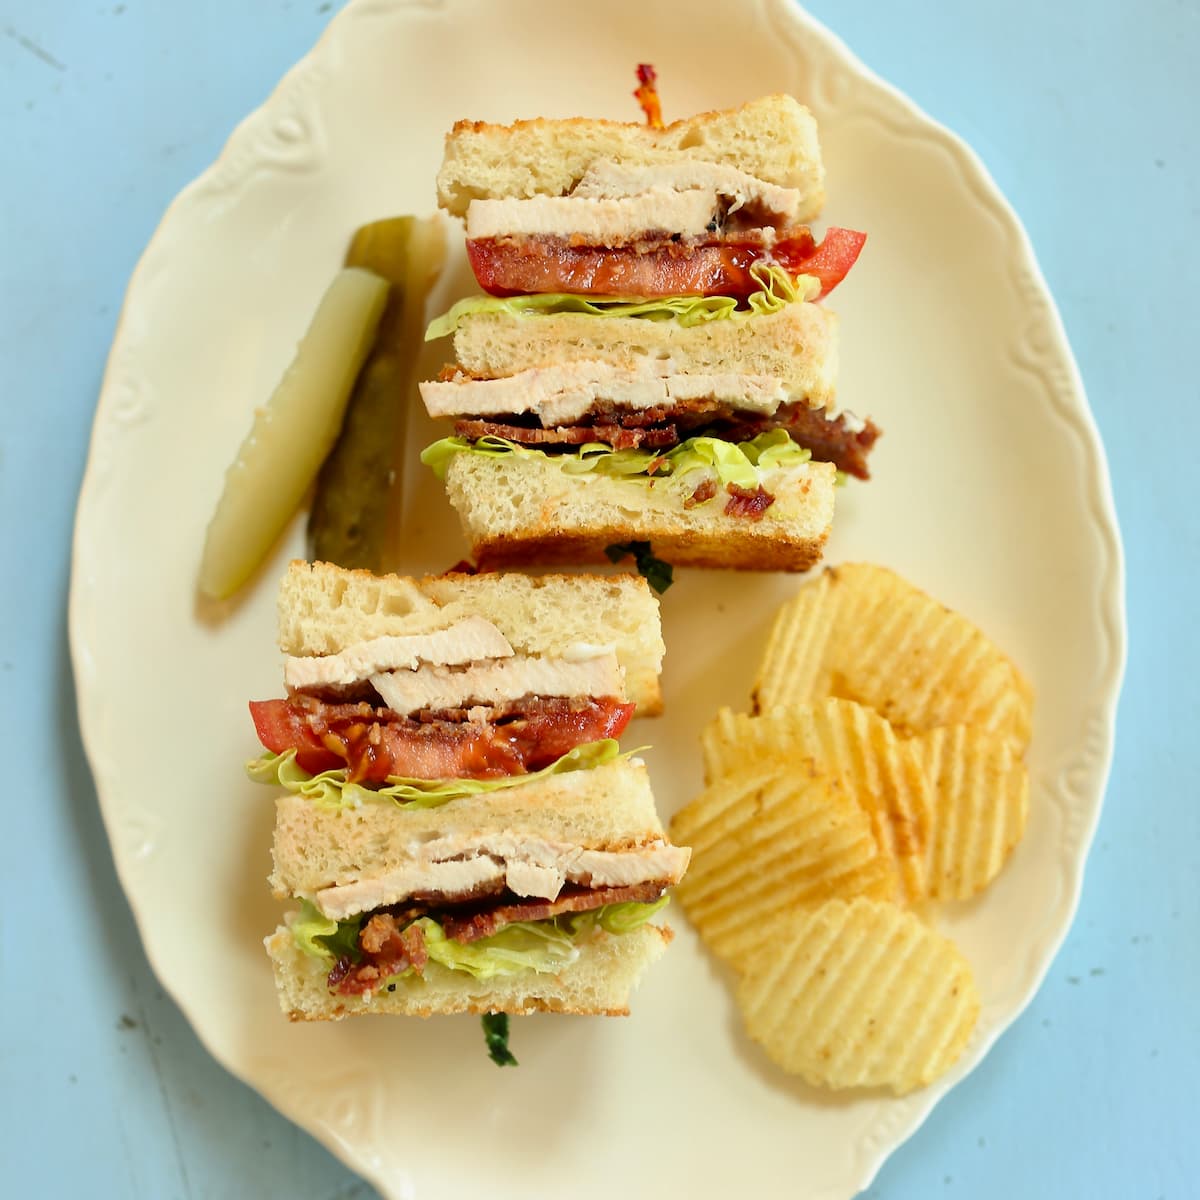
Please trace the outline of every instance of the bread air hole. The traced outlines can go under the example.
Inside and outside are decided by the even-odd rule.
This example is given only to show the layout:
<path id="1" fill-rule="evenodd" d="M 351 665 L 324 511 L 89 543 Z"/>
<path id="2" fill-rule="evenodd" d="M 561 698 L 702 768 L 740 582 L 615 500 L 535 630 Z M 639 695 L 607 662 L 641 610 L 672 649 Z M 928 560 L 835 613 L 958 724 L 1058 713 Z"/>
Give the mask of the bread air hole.
<path id="1" fill-rule="evenodd" d="M 388 615 L 405 616 L 410 614 L 415 610 L 410 596 L 404 593 L 392 593 L 385 596 L 383 610 Z"/>

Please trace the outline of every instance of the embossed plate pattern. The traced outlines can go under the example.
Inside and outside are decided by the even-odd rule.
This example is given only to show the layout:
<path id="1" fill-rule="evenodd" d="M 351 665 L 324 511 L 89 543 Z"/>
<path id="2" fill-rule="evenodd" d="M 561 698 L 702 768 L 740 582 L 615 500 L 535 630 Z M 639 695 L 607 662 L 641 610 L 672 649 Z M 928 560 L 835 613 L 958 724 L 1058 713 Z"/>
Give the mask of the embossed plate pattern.
<path id="1" fill-rule="evenodd" d="M 970 150 L 863 68 L 836 39 L 784 0 L 726 3 L 606 1 L 605 5 L 359 0 L 233 136 L 218 162 L 174 201 L 133 277 L 104 382 L 77 522 L 70 627 L 83 729 L 118 869 L 155 969 L 215 1056 L 392 1197 L 558 1196 L 565 1171 L 577 1198 L 666 1194 L 852 1196 L 993 1043 L 1031 997 L 1068 928 L 1103 793 L 1124 650 L 1120 548 L 1102 451 L 1056 314 L 1021 228 Z M 298 521 L 244 602 L 216 612 L 197 604 L 193 586 L 205 525 L 252 410 L 273 385 L 357 224 L 386 213 L 431 210 L 442 133 L 455 119 L 586 113 L 633 118 L 632 64 L 649 59 L 658 67 L 667 116 L 735 103 L 768 90 L 792 90 L 817 111 L 829 172 L 829 220 L 870 231 L 864 258 L 835 298 L 842 317 L 842 400 L 885 427 L 871 484 L 843 490 L 829 558 L 886 561 L 980 623 L 1024 666 L 1038 688 L 1030 833 L 1003 877 L 982 900 L 942 915 L 976 967 L 985 1005 L 978 1031 L 959 1067 L 934 1087 L 904 1099 L 824 1096 L 778 1074 L 741 1035 L 727 987 L 687 930 L 638 992 L 631 1021 L 530 1018 L 515 1027 L 521 1070 L 499 1073 L 486 1059 L 474 1020 L 289 1027 L 279 1015 L 260 940 L 280 915 L 265 886 L 272 812 L 269 797 L 238 775 L 255 742 L 244 705 L 281 687 L 274 640 L 274 579 L 302 541 Z M 664 815 L 698 787 L 697 729 L 721 703 L 744 704 L 768 619 L 795 579 L 682 572 L 665 602 L 667 716 L 631 734 L 656 746 L 649 759 Z M 407 570 L 443 569 L 463 553 L 454 522 L 436 483 L 417 468 L 406 476 Z M 437 302 L 468 286 L 461 255 Z M 410 459 L 433 431 L 414 416 Z M 425 366 L 437 369 L 446 347 L 431 346 Z"/>

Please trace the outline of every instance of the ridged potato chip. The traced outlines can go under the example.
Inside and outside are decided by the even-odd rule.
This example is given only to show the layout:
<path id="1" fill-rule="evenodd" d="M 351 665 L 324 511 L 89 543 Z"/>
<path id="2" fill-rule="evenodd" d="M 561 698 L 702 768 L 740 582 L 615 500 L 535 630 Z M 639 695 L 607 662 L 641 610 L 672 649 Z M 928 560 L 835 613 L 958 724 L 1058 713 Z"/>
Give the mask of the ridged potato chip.
<path id="1" fill-rule="evenodd" d="M 749 1034 L 779 1066 L 813 1084 L 832 1088 L 887 1087 L 900 1095 L 927 1084 L 950 1068 L 961 1054 L 976 1023 L 981 1005 L 970 967 L 954 944 L 925 925 L 912 913 L 889 904 L 859 898 L 851 903 L 835 900 L 784 915 L 771 924 L 761 942 L 746 959 L 736 998 Z"/>
<path id="2" fill-rule="evenodd" d="M 925 897 L 930 813 L 930 783 L 913 745 L 896 736 L 887 721 L 871 710 L 846 700 L 831 700 L 776 709 L 757 717 L 722 709 L 700 735 L 707 781 L 726 778 L 749 766 L 773 762 L 784 774 L 807 768 L 836 780 L 867 814 L 877 845 L 895 864 L 900 886 L 897 901 L 913 904 Z"/>
<path id="3" fill-rule="evenodd" d="M 866 813 L 838 782 L 806 768 L 782 775 L 774 765 L 759 766 L 734 778 L 719 781 L 677 813 L 670 825 L 673 840 L 693 847 L 691 866 L 674 893 L 699 933 L 714 952 L 737 966 L 744 955 L 759 942 L 765 924 L 780 911 L 832 897 L 871 896 L 884 899 L 894 895 L 898 885 L 894 866 L 878 849 Z"/>
<path id="4" fill-rule="evenodd" d="M 1009 659 L 976 627 L 888 569 L 868 564 L 848 564 L 827 570 L 780 610 L 772 630 L 754 695 L 755 711 L 768 711 L 776 706 L 815 702 L 830 696 L 856 701 L 882 714 L 900 734 L 920 734 L 944 725 L 971 724 L 1000 733 L 1022 750 L 1030 737 L 1032 690 Z"/>
<path id="5" fill-rule="evenodd" d="M 934 900 L 963 900 L 975 895 L 995 878 L 1024 833 L 1028 814 L 1029 779 L 1027 769 L 1005 739 L 972 726 L 958 725 L 937 729 L 909 741 L 919 757 L 931 784 L 932 810 L 926 865 L 928 895 Z"/>

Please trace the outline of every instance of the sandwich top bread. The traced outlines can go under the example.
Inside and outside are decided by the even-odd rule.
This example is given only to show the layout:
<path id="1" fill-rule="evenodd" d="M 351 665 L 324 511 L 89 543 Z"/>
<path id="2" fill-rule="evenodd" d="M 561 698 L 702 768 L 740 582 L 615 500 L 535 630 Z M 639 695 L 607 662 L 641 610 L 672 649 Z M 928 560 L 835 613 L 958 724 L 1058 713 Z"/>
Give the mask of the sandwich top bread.
<path id="1" fill-rule="evenodd" d="M 437 178 L 439 204 L 453 216 L 466 217 L 471 200 L 569 195 L 596 162 L 613 162 L 628 170 L 649 170 L 668 164 L 718 164 L 767 184 L 799 192 L 801 199 L 797 219 L 812 219 L 819 213 L 824 199 L 824 179 L 814 119 L 809 111 L 788 95 L 773 95 L 753 101 L 736 110 L 695 115 L 658 129 L 635 123 L 580 119 L 519 121 L 508 126 L 463 120 L 446 136 L 443 163 Z"/>
<path id="2" fill-rule="evenodd" d="M 252 777 L 278 788 L 272 890 L 300 906 L 267 942 L 282 1006 L 293 1019 L 326 1019 L 360 1012 L 532 1011 L 622 1012 L 641 967 L 660 953 L 670 932 L 647 924 L 686 869 L 689 852 L 670 843 L 655 811 L 644 765 L 621 754 L 616 741 L 633 712 L 625 664 L 634 666 L 644 707 L 658 704 L 657 673 L 662 651 L 657 606 L 642 580 L 626 577 L 453 575 L 415 580 L 294 562 L 280 587 L 280 621 L 287 698 L 250 704 L 265 753 L 247 768 Z"/>
<path id="3" fill-rule="evenodd" d="M 587 647 L 610 649 L 623 673 L 624 694 L 643 716 L 661 712 L 660 672 L 665 651 L 658 604 L 644 580 L 624 574 L 604 578 L 558 575 L 448 574 L 417 579 L 347 570 L 329 564 L 294 561 L 280 584 L 278 609 L 281 650 L 290 658 L 321 659 L 381 638 L 421 636 L 461 628 L 465 622 L 487 620 L 512 649 L 503 659 L 584 662 Z M 426 659 L 421 677 L 431 677 L 439 663 Z"/>

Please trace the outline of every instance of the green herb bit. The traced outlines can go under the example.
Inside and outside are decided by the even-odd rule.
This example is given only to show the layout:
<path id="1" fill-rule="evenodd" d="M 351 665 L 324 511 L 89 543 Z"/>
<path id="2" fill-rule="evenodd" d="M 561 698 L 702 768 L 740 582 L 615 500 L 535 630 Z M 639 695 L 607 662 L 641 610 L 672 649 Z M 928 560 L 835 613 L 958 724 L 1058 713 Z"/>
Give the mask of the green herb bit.
<path id="1" fill-rule="evenodd" d="M 646 541 L 631 541 L 631 542 L 606 546 L 605 553 L 611 562 L 616 563 L 627 557 L 633 556 L 638 571 L 658 594 L 663 594 L 673 583 L 673 566 L 653 555 L 650 542 Z"/>
<path id="2" fill-rule="evenodd" d="M 508 1047 L 509 1023 L 508 1015 L 504 1013 L 489 1013 L 482 1016 L 481 1021 L 489 1056 L 497 1066 L 518 1066 L 518 1061 Z"/>

